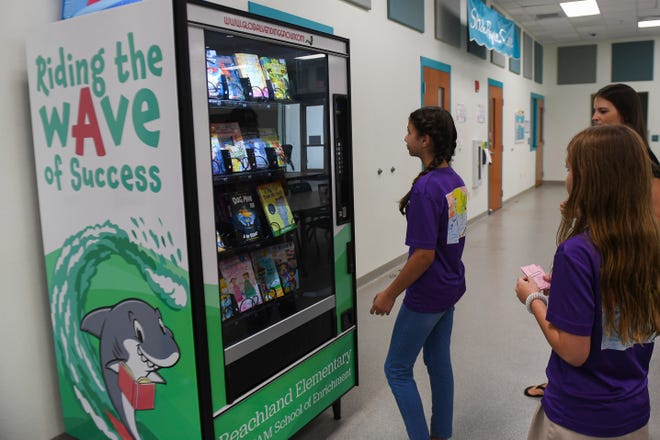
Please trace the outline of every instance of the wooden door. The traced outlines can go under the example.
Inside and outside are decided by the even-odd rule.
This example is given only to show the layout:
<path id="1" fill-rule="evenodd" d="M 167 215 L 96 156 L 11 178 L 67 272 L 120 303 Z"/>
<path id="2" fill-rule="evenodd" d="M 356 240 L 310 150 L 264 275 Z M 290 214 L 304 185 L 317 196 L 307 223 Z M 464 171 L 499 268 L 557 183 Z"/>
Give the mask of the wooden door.
<path id="1" fill-rule="evenodd" d="M 450 73 L 429 67 L 424 67 L 423 71 L 424 75 L 424 98 L 423 106 L 439 106 L 446 110 L 450 111 Z"/>
<path id="2" fill-rule="evenodd" d="M 534 132 L 536 137 L 535 141 L 536 149 L 536 161 L 535 182 L 535 186 L 539 187 L 542 183 L 543 175 L 543 161 L 544 139 L 544 99 L 534 99 L 535 107 L 536 107 L 534 124 L 535 128 Z"/>
<path id="3" fill-rule="evenodd" d="M 494 212 L 502 207 L 502 165 L 503 161 L 502 128 L 503 94 L 502 88 L 496 85 L 489 84 L 489 146 L 492 162 L 489 166 L 488 192 L 489 204 L 488 206 L 489 212 Z"/>

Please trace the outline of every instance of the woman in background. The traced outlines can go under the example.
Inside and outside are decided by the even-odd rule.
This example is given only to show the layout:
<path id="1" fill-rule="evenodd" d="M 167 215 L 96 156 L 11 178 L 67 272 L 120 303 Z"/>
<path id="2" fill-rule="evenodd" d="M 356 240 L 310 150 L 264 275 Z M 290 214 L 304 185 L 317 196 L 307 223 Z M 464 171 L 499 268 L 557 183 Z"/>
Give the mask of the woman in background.
<path id="1" fill-rule="evenodd" d="M 649 157 L 653 165 L 653 207 L 656 218 L 660 219 L 660 164 L 657 157 L 650 148 L 648 143 L 646 127 L 643 115 L 641 101 L 637 92 L 629 86 L 624 84 L 612 84 L 602 88 L 595 94 L 593 106 L 594 110 L 592 121 L 594 125 L 611 124 L 617 123 L 627 125 L 636 131 L 643 140 Z"/>
<path id="2" fill-rule="evenodd" d="M 619 83 L 607 85 L 596 92 L 594 96 L 592 121 L 593 125 L 622 124 L 627 125 L 640 135 L 644 143 L 649 158 L 653 164 L 652 197 L 652 204 L 655 217 L 660 221 L 660 165 L 656 156 L 650 148 L 648 144 L 646 130 L 640 97 L 634 89 L 628 85 Z M 526 387 L 524 391 L 525 396 L 539 398 L 543 397 L 547 383 Z"/>

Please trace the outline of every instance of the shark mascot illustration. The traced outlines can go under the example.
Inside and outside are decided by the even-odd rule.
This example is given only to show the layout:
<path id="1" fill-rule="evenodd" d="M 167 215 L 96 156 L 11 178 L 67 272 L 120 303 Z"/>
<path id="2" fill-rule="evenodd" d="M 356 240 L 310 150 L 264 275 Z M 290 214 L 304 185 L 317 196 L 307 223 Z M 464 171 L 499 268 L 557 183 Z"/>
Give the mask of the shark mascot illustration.
<path id="1" fill-rule="evenodd" d="M 135 409 L 153 409 L 154 383 L 164 384 L 165 380 L 155 371 L 161 368 L 170 368 L 178 362 L 180 353 L 172 332 L 164 325 L 159 311 L 143 301 L 130 299 L 118 303 L 111 307 L 98 308 L 88 313 L 81 321 L 81 330 L 97 337 L 100 341 L 100 361 L 107 392 L 119 417 L 119 422 L 108 412 L 110 418 L 124 440 L 140 440 L 135 417 Z M 150 403 L 143 407 L 130 399 L 139 392 L 130 393 L 130 387 L 141 387 L 140 383 L 149 385 L 151 393 Z"/>

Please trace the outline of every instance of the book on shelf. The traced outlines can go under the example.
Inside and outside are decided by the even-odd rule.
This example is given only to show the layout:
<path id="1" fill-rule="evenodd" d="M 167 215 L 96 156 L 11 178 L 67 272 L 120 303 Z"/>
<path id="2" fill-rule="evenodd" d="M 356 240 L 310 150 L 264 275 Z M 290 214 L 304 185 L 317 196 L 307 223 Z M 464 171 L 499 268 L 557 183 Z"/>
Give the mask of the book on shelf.
<path id="1" fill-rule="evenodd" d="M 217 54 L 217 63 L 220 70 L 226 79 L 227 85 L 227 97 L 231 100 L 245 100 L 246 96 L 241 79 L 238 67 L 232 55 Z"/>
<path id="2" fill-rule="evenodd" d="M 237 238 L 237 233 L 232 223 L 228 200 L 225 192 L 218 189 L 216 189 L 214 196 L 214 210 L 217 252 L 220 253 L 238 246 L 240 242 Z"/>
<path id="3" fill-rule="evenodd" d="M 270 148 L 267 143 L 263 141 L 260 137 L 254 136 L 245 136 L 244 143 L 247 153 L 253 155 L 254 160 L 253 164 L 256 169 L 263 169 L 271 167 L 271 159 L 269 159 L 268 148 Z"/>
<path id="4" fill-rule="evenodd" d="M 235 53 L 234 58 L 239 70 L 241 77 L 250 79 L 249 80 L 252 92 L 252 97 L 256 99 L 268 99 L 269 97 L 268 89 L 265 76 L 260 63 L 259 58 L 256 54 L 246 53 Z"/>
<path id="5" fill-rule="evenodd" d="M 287 163 L 287 159 L 285 155 L 284 150 L 281 145 L 280 140 L 275 129 L 267 127 L 259 128 L 259 136 L 262 140 L 265 143 L 266 147 L 273 148 L 276 154 L 277 159 L 277 163 L 279 167 L 285 167 Z"/>
<path id="6" fill-rule="evenodd" d="M 285 294 L 296 291 L 299 287 L 299 277 L 297 261 L 294 244 L 292 240 L 287 242 L 271 246 L 267 250 L 273 259 L 279 275 L 283 290 Z"/>
<path id="7" fill-rule="evenodd" d="M 228 99 L 228 85 L 226 76 L 223 73 L 218 63 L 218 57 L 215 50 L 207 48 L 206 51 L 207 85 L 209 98 L 222 99 Z"/>
<path id="8" fill-rule="evenodd" d="M 216 230 L 216 244 L 217 252 L 220 253 L 226 250 L 226 246 L 219 230 Z"/>
<path id="9" fill-rule="evenodd" d="M 226 202 L 226 207 L 232 228 L 233 226 L 236 244 L 239 245 L 257 241 L 263 238 L 263 234 L 256 197 L 250 190 L 237 190 L 225 194 Z"/>
<path id="10" fill-rule="evenodd" d="M 291 100 L 291 93 L 290 82 L 285 59 L 279 58 L 260 57 L 260 62 L 263 70 L 268 80 L 270 80 L 273 92 L 273 98 L 276 100 Z"/>
<path id="11" fill-rule="evenodd" d="M 255 275 L 252 266 L 251 257 L 246 253 L 226 257 L 220 260 L 218 264 L 221 276 L 226 281 L 224 291 L 221 287 L 221 294 L 232 295 L 237 307 L 237 312 L 243 312 L 263 303 Z"/>
<path id="12" fill-rule="evenodd" d="M 226 123 L 210 123 L 212 152 L 215 147 L 221 154 L 223 149 L 229 152 L 230 166 L 223 161 L 228 158 L 226 154 L 220 156 L 223 160 L 222 164 L 217 165 L 221 171 L 223 165 L 226 172 L 239 172 L 249 170 L 250 166 L 244 142 L 238 122 L 228 122 Z"/>
<path id="13" fill-rule="evenodd" d="M 215 128 L 212 123 L 211 128 L 210 140 L 211 150 L 211 156 L 212 174 L 215 175 L 227 174 L 232 172 L 233 170 L 231 159 L 231 154 L 230 150 L 223 148 L 222 144 L 221 144 L 217 133 L 215 133 Z"/>
<path id="14" fill-rule="evenodd" d="M 223 321 L 229 319 L 238 314 L 238 307 L 234 298 L 234 295 L 228 293 L 228 288 L 226 280 L 222 277 L 219 278 L 220 297 L 221 319 Z"/>
<path id="15" fill-rule="evenodd" d="M 254 251 L 250 254 L 256 279 L 260 289 L 262 297 L 265 302 L 284 295 L 279 275 L 272 256 L 265 247 Z"/>
<path id="16" fill-rule="evenodd" d="M 285 195 L 282 185 L 280 181 L 275 180 L 271 182 L 265 183 L 257 186 L 257 192 L 266 218 L 270 226 L 273 236 L 277 237 L 286 233 L 296 228 L 294 217 Z"/>

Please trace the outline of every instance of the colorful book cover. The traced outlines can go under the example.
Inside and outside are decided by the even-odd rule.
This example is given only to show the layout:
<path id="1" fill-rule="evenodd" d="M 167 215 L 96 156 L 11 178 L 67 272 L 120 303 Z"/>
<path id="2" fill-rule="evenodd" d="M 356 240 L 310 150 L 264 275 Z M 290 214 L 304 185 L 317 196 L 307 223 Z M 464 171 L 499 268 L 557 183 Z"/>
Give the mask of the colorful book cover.
<path id="1" fill-rule="evenodd" d="M 245 100 L 246 96 L 243 87 L 238 67 L 233 57 L 229 55 L 217 55 L 217 62 L 222 74 L 226 77 L 227 83 L 227 91 L 228 99 L 233 100 Z"/>
<path id="2" fill-rule="evenodd" d="M 225 191 L 216 188 L 216 192 L 214 195 L 214 210 L 216 238 L 216 244 L 217 252 L 220 253 L 240 245 L 240 241 L 236 238 L 237 234 L 233 225 L 229 205 L 228 197 Z"/>
<path id="3" fill-rule="evenodd" d="M 218 134 L 214 132 L 215 128 L 212 124 L 211 129 L 210 141 L 211 147 L 211 155 L 212 175 L 219 175 L 229 173 L 232 168 L 228 168 L 226 164 L 222 153 L 223 149 L 219 139 Z"/>
<path id="4" fill-rule="evenodd" d="M 62 19 L 66 19 L 119 6 L 137 2 L 141 0 L 64 0 L 62 4 Z"/>
<path id="5" fill-rule="evenodd" d="M 273 234 L 273 236 L 277 237 L 290 231 L 295 229 L 296 225 L 294 219 L 293 214 L 286 198 L 281 182 L 277 181 L 273 181 L 258 186 L 257 190 L 261 203 L 263 209 Z"/>
<path id="6" fill-rule="evenodd" d="M 296 254 L 295 253 L 295 247 L 293 241 L 287 242 L 269 247 L 267 250 L 272 256 L 279 275 L 283 290 L 285 294 L 296 291 L 299 286 L 299 278 Z"/>
<path id="7" fill-rule="evenodd" d="M 264 142 L 261 138 L 257 137 L 252 137 L 248 138 L 246 137 L 244 143 L 246 150 L 251 149 L 253 150 L 255 158 L 255 164 L 257 169 L 261 169 L 268 168 L 269 166 L 268 156 L 266 150 L 268 148 L 268 144 Z"/>
<path id="8" fill-rule="evenodd" d="M 207 86 L 208 90 L 208 97 L 218 99 L 228 99 L 228 86 L 226 78 L 219 66 L 216 51 L 212 49 L 206 49 Z"/>
<path id="9" fill-rule="evenodd" d="M 272 128 L 259 128 L 259 135 L 267 147 L 273 148 L 276 153 L 278 166 L 282 167 L 286 167 L 286 158 L 278 136 L 276 130 Z"/>
<path id="10" fill-rule="evenodd" d="M 262 297 L 265 302 L 284 295 L 279 275 L 272 256 L 267 250 L 262 248 L 252 252 L 251 257 L 254 271 Z"/>
<path id="11" fill-rule="evenodd" d="M 247 153 L 245 147 L 239 124 L 236 122 L 228 123 L 210 123 L 212 144 L 217 139 L 220 150 L 228 150 L 230 154 L 232 172 L 239 172 L 249 170 L 249 165 L 247 157 Z"/>
<path id="12" fill-rule="evenodd" d="M 260 63 L 259 58 L 256 54 L 244 53 L 235 53 L 234 57 L 241 76 L 245 78 L 249 78 L 252 89 L 252 96 L 257 99 L 269 98 L 268 90 L 265 76 Z"/>
<path id="13" fill-rule="evenodd" d="M 234 231 L 237 244 L 239 245 L 260 240 L 262 236 L 261 226 L 255 196 L 249 191 L 240 190 L 226 194 L 230 220 Z"/>
<path id="14" fill-rule="evenodd" d="M 238 314 L 238 308 L 233 295 L 228 292 L 228 288 L 226 280 L 222 276 L 219 279 L 220 292 L 220 296 L 221 316 L 222 321 L 229 319 Z"/>
<path id="15" fill-rule="evenodd" d="M 217 252 L 220 253 L 226 250 L 226 247 L 223 240 L 221 235 L 219 231 L 217 229 L 216 231 L 216 242 Z"/>
<path id="16" fill-rule="evenodd" d="M 224 292 L 221 289 L 221 295 L 224 294 L 232 295 L 236 303 L 239 312 L 243 312 L 263 303 L 262 299 L 249 255 L 247 253 L 230 256 L 219 261 L 219 267 L 221 275 L 226 280 Z"/>
<path id="17" fill-rule="evenodd" d="M 273 92 L 273 98 L 277 100 L 291 100 L 290 87 L 290 82 L 285 59 L 279 58 L 260 57 L 260 62 L 264 72 L 271 83 Z"/>

